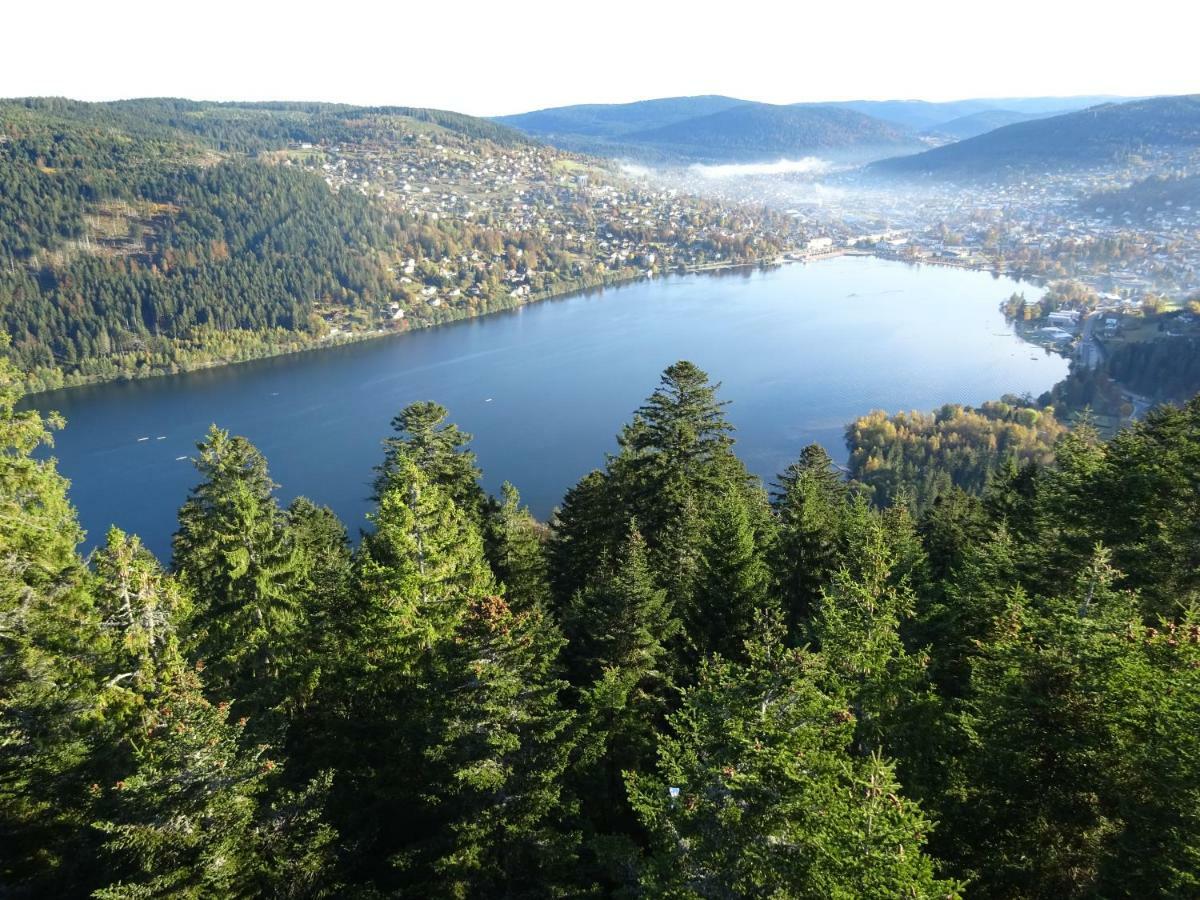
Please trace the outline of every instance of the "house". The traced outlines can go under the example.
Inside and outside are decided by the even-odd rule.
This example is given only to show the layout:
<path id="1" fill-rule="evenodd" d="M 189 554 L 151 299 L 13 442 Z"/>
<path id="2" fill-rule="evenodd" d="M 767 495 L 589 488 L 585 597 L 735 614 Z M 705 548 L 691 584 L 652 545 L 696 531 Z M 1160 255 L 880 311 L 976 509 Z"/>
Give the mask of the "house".
<path id="1" fill-rule="evenodd" d="M 1079 316 L 1079 312 L 1074 310 L 1058 310 L 1050 313 L 1047 317 L 1047 321 L 1050 325 L 1062 328 L 1073 328 L 1078 325 Z"/>

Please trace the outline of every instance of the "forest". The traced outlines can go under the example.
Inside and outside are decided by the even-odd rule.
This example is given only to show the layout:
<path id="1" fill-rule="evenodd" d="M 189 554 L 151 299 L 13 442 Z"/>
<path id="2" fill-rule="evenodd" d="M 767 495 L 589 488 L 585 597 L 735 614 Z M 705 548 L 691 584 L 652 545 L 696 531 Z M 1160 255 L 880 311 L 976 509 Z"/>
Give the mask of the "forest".
<path id="1" fill-rule="evenodd" d="M 999 401 L 986 402 L 977 409 L 949 403 L 929 415 L 916 412 L 890 415 L 878 410 L 858 419 L 847 428 L 846 441 L 849 451 L 848 474 L 856 482 L 869 489 L 874 503 L 888 506 L 900 502 L 922 510 L 956 488 L 977 495 L 986 489 L 995 473 L 1007 464 L 1048 463 L 1053 459 L 1053 447 L 1067 430 L 1056 418 L 1053 406 L 1040 407 L 1011 395 Z"/>
<path id="2" fill-rule="evenodd" d="M 763 225 L 784 228 L 783 217 L 753 210 L 736 213 L 695 197 L 676 199 L 656 216 L 624 214 L 626 208 L 647 206 L 616 175 L 608 193 L 592 195 L 588 177 L 578 185 L 569 173 L 590 170 L 576 158 L 534 145 L 515 131 L 488 121 L 434 110 L 318 104 L 222 104 L 172 100 L 139 100 L 93 104 L 50 98 L 0 101 L 0 326 L 12 339 L 7 351 L 31 392 L 90 382 L 175 372 L 461 319 L 588 287 L 711 261 L 744 262 L 776 257 L 782 242 Z M 448 211 L 416 210 L 403 205 L 416 174 L 456 203 Z"/>
<path id="3" fill-rule="evenodd" d="M 915 514 L 899 492 L 884 502 L 837 472 L 823 449 L 810 445 L 768 486 L 751 477 L 737 455 L 719 384 L 688 361 L 671 365 L 619 434 L 618 451 L 568 491 L 551 523 L 534 521 L 511 485 L 488 497 L 467 435 L 431 400 L 399 410 L 376 469 L 369 527 L 356 542 L 331 512 L 302 498 L 282 507 L 261 452 L 215 425 L 198 445 L 196 486 L 181 503 L 170 560 L 156 560 L 135 537 L 114 529 L 86 560 L 67 484 L 44 449 L 63 422 L 18 408 L 20 373 L 0 360 L 0 897 L 584 897 L 1021 898 L 1195 896 L 1200 892 L 1200 486 L 1200 401 L 1158 409 L 1105 443 L 1084 425 L 1056 435 L 1052 455 L 1000 460 L 987 480 L 931 479 L 938 493 Z M 1020 422 L 1031 410 L 943 411 L 938 418 Z M 933 455 L 922 466 L 954 465 L 954 456 Z"/>

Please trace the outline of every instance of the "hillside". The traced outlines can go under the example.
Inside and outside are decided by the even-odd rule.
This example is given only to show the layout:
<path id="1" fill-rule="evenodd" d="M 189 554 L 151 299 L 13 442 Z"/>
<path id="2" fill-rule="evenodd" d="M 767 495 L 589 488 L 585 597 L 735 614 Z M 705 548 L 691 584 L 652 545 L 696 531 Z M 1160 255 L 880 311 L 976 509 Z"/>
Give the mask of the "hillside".
<path id="1" fill-rule="evenodd" d="M 904 131 L 852 110 L 814 106 L 777 106 L 766 104 L 744 104 L 720 112 L 628 135 L 627 139 L 685 157 L 705 161 L 755 161 L 781 156 L 817 155 L 838 157 L 869 158 L 917 146 L 917 142 Z"/>
<path id="2" fill-rule="evenodd" d="M 713 260 L 743 260 L 776 253 L 791 223 L 632 186 L 602 165 L 537 144 L 507 126 L 443 111 L 393 107 L 363 108 L 318 104 L 220 104 L 158 99 L 92 104 L 50 98 L 0 102 L 0 326 L 10 339 L 6 351 L 35 389 L 188 369 L 438 323 L 497 310 L 577 288 Z"/>
<path id="3" fill-rule="evenodd" d="M 1094 193 L 1079 204 L 1083 212 L 1110 217 L 1122 216 L 1143 219 L 1167 215 L 1188 215 L 1194 222 L 1200 215 L 1200 175 L 1194 174 L 1178 177 L 1157 176 L 1141 180 L 1124 188 Z"/>
<path id="4" fill-rule="evenodd" d="M 1025 113 L 1009 110 L 985 110 L 956 118 L 931 127 L 925 135 L 956 141 L 974 137 L 1008 125 L 1046 117 L 1046 115 Z"/>
<path id="5" fill-rule="evenodd" d="M 1103 97 L 1059 97 L 961 100 L 944 102 L 913 100 L 859 100 L 779 105 L 759 103 L 718 95 L 654 99 L 622 104 L 589 104 L 558 107 L 498 117 L 492 121 L 572 151 L 652 162 L 706 162 L 757 161 L 782 154 L 815 153 L 855 161 L 922 149 L 916 135 L 923 133 L 958 140 L 1013 122 L 1073 110 L 1111 99 Z"/>
<path id="6" fill-rule="evenodd" d="M 613 139 L 641 130 L 657 128 L 738 106 L 747 101 L 722 96 L 710 95 L 689 97 L 665 98 L 619 104 L 586 104 L 545 109 L 519 114 L 497 117 L 494 121 L 532 135 L 551 136 L 572 136 Z"/>
<path id="7" fill-rule="evenodd" d="M 979 136 L 917 154 L 878 162 L 871 168 L 880 174 L 958 178 L 1000 178 L 1026 171 L 1044 171 L 1120 162 L 1142 153 L 1191 151 L 1200 148 L 1200 95 L 1155 98 L 1119 104 L 1108 104 L 1049 118 L 1009 125 Z"/>

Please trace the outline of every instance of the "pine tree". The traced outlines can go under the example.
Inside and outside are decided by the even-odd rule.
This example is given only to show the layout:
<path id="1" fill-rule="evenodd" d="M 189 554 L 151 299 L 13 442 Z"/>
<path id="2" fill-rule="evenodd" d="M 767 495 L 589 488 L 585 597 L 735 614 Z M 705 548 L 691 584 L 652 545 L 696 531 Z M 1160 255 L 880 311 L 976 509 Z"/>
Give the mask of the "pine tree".
<path id="1" fill-rule="evenodd" d="M 820 659 L 784 646 L 782 626 L 767 620 L 744 652 L 745 665 L 718 658 L 702 663 L 697 684 L 686 692 L 682 708 L 673 716 L 671 734 L 662 738 L 657 776 L 630 776 L 630 790 L 638 813 L 654 837 L 653 853 L 642 875 L 642 891 L 651 896 L 700 897 L 956 897 L 957 885 L 935 878 L 932 862 L 921 850 L 930 825 L 916 804 L 902 797 L 890 765 L 879 756 L 856 757 L 849 752 L 854 730 L 853 716 L 818 688 Z"/>
<path id="2" fill-rule="evenodd" d="M 832 460 L 818 444 L 806 446 L 798 462 L 790 465 L 781 476 L 771 503 L 779 521 L 778 538 L 772 553 L 772 566 L 777 578 L 790 633 L 798 639 L 804 634 L 819 597 L 821 587 L 828 583 L 840 564 L 843 544 L 842 521 L 849 496 L 848 488 L 832 467 Z"/>
<path id="3" fill-rule="evenodd" d="M 731 659 L 739 656 L 761 613 L 775 602 L 770 593 L 771 576 L 758 546 L 745 499 L 733 490 L 713 498 L 711 505 L 691 604 L 682 611 L 687 646 L 686 657 L 693 671 L 698 660 L 715 653 Z"/>
<path id="4" fill-rule="evenodd" d="M 95 657 L 104 652 L 106 638 L 90 594 L 87 573 L 75 549 L 84 536 L 66 494 L 67 481 L 58 474 L 53 460 L 38 458 L 37 449 L 52 443 L 52 429 L 63 425 L 60 418 L 15 409 L 20 396 L 18 376 L 9 361 L 0 353 L 0 884 L 47 895 L 71 893 L 78 868 L 87 865 L 87 841 L 79 836 L 89 817 L 86 789 L 87 738 L 93 723 L 100 686 Z M 0 352 L 8 341 L 0 334 Z"/>
<path id="5" fill-rule="evenodd" d="M 238 710 L 256 720 L 253 729 L 268 732 L 285 704 L 293 703 L 302 689 L 302 660 L 297 637 L 305 632 L 305 602 L 299 556 L 285 527 L 262 455 L 245 439 L 213 427 L 200 445 L 196 465 L 204 479 L 193 491 L 179 513 L 180 527 L 173 540 L 174 568 L 196 599 L 189 652 L 206 665 L 205 685 L 217 697 L 238 697 Z"/>
<path id="6" fill-rule="evenodd" d="M 549 608 L 550 597 L 548 567 L 542 527 L 520 503 L 520 497 L 515 487 L 506 481 L 502 486 L 502 502 L 489 514 L 485 538 L 485 547 L 493 572 L 504 587 L 506 599 L 513 608 L 520 610 L 534 607 Z"/>
<path id="7" fill-rule="evenodd" d="M 480 896 L 539 897 L 561 892 L 572 875 L 576 838 L 566 826 L 571 812 L 563 794 L 563 782 L 571 751 L 571 714 L 560 704 L 559 695 L 567 685 L 553 673 L 563 640 L 538 607 L 517 614 L 498 596 L 471 601 L 453 640 L 444 644 L 437 677 L 429 687 L 442 705 L 437 716 L 441 723 L 425 753 L 436 774 L 424 793 L 440 824 L 427 894 L 460 898 Z"/>
<path id="8" fill-rule="evenodd" d="M 392 426 L 397 436 L 384 440 L 385 454 L 383 463 L 378 467 L 375 485 L 376 500 L 386 493 L 403 456 L 419 466 L 431 483 L 435 485 L 469 517 L 478 528 L 483 526 L 486 496 L 478 483 L 480 473 L 474 453 L 466 448 L 473 436 L 459 430 L 454 424 L 444 422 L 449 412 L 437 403 L 427 401 L 410 404 L 393 419 Z"/>

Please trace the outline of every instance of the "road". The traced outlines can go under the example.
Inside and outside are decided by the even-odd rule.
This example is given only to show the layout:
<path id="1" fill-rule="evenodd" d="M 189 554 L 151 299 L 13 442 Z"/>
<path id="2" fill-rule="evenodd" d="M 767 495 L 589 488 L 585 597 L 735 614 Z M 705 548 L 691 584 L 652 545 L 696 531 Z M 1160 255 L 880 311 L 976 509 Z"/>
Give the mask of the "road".
<path id="1" fill-rule="evenodd" d="M 1087 314 L 1083 320 L 1080 341 L 1077 352 L 1080 363 L 1086 369 L 1095 369 L 1104 361 L 1104 352 L 1099 342 L 1094 339 L 1093 335 L 1096 324 L 1102 317 L 1102 312 L 1097 310 Z"/>

